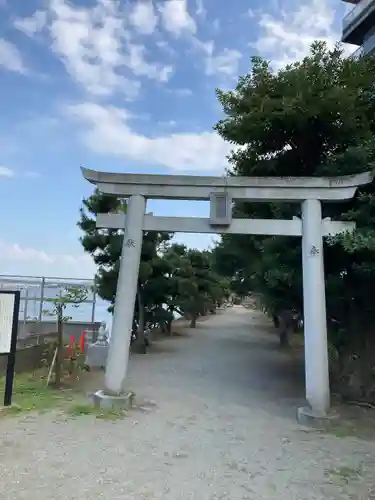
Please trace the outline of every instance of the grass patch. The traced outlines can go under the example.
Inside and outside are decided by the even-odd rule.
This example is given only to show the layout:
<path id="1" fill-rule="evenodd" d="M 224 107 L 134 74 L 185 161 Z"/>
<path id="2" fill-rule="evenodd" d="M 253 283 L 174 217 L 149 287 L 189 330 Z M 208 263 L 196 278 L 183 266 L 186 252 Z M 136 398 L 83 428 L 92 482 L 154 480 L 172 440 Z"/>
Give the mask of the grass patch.
<path id="1" fill-rule="evenodd" d="M 12 415 L 30 411 L 36 411 L 41 412 L 56 408 L 62 407 L 68 402 L 73 401 L 77 394 L 72 388 L 58 389 L 46 386 L 47 369 L 39 369 L 32 373 L 15 374 L 12 400 L 13 406 L 4 409 L 0 415 Z M 0 382 L 1 392 L 4 393 L 5 377 L 1 377 Z"/>
<path id="2" fill-rule="evenodd" d="M 339 418 L 338 421 L 327 425 L 323 432 L 325 432 L 339 438 L 343 439 L 351 437 L 367 441 L 375 441 L 375 433 L 374 422 L 369 423 L 364 421 L 365 422 L 357 422 L 357 423 L 349 421 L 344 418 Z"/>
<path id="3" fill-rule="evenodd" d="M 68 412 L 72 417 L 89 416 L 95 416 L 95 418 L 103 420 L 117 420 L 125 418 L 126 414 L 125 410 L 115 409 L 108 410 L 97 408 L 93 405 L 82 403 L 78 403 L 69 407 Z"/>
<path id="4" fill-rule="evenodd" d="M 342 419 L 338 419 L 338 421 L 332 423 L 326 427 L 325 431 L 328 433 L 333 435 L 338 438 L 356 437 L 360 437 L 360 432 L 353 423 L 346 421 Z"/>
<path id="5" fill-rule="evenodd" d="M 351 438 L 367 441 L 375 441 L 375 420 L 373 419 L 369 422 L 364 421 L 354 422 L 348 419 L 344 416 L 340 415 L 337 419 L 333 419 L 330 423 L 329 420 L 322 428 L 316 429 L 311 429 L 311 432 L 319 434 L 327 434 L 340 439 Z"/>
<path id="6" fill-rule="evenodd" d="M 353 481 L 360 480 L 362 477 L 362 472 L 361 468 L 355 468 L 348 466 L 344 466 L 334 469 L 330 469 L 326 471 L 326 475 L 333 479 L 337 479 L 341 482 L 348 484 Z"/>
<path id="7" fill-rule="evenodd" d="M 364 408 L 360 406 L 343 403 L 340 397 L 334 394 L 332 396 L 332 411 L 339 417 L 328 421 L 323 431 L 336 437 L 343 439 L 351 437 L 367 441 L 375 441 L 375 413 L 374 409 L 368 408 Z"/>
<path id="8" fill-rule="evenodd" d="M 3 408 L 0 412 L 0 418 L 6 416 L 19 415 L 25 412 L 32 412 L 43 413 L 53 409 L 61 410 L 66 414 L 72 417 L 89 416 L 93 416 L 98 419 L 105 420 L 118 420 L 126 417 L 126 411 L 121 409 L 116 409 L 106 410 L 98 408 L 84 400 L 83 393 L 79 388 L 79 377 L 70 376 L 62 379 L 62 388 L 58 389 L 46 385 L 47 374 L 48 370 L 43 368 L 31 373 L 15 374 L 13 392 L 12 403 L 11 407 Z M 0 377 L 0 392 L 4 393 L 5 377 Z"/>

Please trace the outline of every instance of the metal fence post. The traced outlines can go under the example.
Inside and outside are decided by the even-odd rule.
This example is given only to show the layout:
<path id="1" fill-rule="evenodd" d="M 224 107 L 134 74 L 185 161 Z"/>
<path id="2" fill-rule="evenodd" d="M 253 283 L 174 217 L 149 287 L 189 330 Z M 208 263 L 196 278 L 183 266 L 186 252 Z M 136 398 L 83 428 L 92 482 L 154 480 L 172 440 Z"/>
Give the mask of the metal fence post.
<path id="1" fill-rule="evenodd" d="M 26 286 L 24 290 L 25 290 L 25 294 L 23 299 L 24 303 L 24 315 L 23 313 L 24 318 L 23 320 L 25 325 L 27 322 L 27 314 L 28 304 L 29 288 Z"/>
<path id="2" fill-rule="evenodd" d="M 95 314 L 96 304 L 96 300 L 97 294 L 96 296 L 96 291 L 94 288 L 93 295 L 92 311 L 91 316 L 91 322 L 94 323 L 95 321 Z"/>
<path id="3" fill-rule="evenodd" d="M 43 309 L 44 289 L 45 287 L 45 277 L 42 277 L 40 288 L 41 292 L 40 293 L 40 297 L 39 314 L 38 321 L 42 323 Z"/>

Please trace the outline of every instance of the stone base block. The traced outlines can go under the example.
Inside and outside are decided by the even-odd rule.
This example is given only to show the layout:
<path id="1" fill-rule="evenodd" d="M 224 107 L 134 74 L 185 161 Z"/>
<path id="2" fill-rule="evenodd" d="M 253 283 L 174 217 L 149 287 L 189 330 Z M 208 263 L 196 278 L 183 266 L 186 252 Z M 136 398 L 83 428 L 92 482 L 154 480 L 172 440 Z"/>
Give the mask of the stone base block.
<path id="1" fill-rule="evenodd" d="M 134 393 L 130 392 L 125 393 L 119 396 L 114 396 L 105 394 L 103 390 L 99 390 L 92 395 L 95 408 L 96 407 L 105 410 L 128 410 L 132 408 L 134 399 Z"/>
<path id="2" fill-rule="evenodd" d="M 85 365 L 93 369 L 98 368 L 105 368 L 107 359 L 109 346 L 105 345 L 92 344 L 87 347 L 85 361 Z"/>
<path id="3" fill-rule="evenodd" d="M 306 406 L 307 407 L 301 407 L 297 409 L 297 420 L 301 425 L 318 428 L 324 428 L 337 417 L 333 414 L 325 414 L 314 412 L 310 407 Z"/>

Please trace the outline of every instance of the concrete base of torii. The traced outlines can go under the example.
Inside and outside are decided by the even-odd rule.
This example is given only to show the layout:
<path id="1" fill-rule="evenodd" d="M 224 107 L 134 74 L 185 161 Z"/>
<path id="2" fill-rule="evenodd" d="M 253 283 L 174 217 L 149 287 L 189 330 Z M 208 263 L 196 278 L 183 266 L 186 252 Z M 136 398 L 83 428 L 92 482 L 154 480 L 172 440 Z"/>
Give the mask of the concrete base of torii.
<path id="1" fill-rule="evenodd" d="M 106 394 L 104 390 L 99 390 L 92 395 L 94 406 L 99 409 L 104 410 L 112 411 L 113 410 L 128 410 L 132 408 L 134 401 L 134 393 L 129 391 L 117 396 L 110 395 Z"/>
<path id="2" fill-rule="evenodd" d="M 308 406 L 304 406 L 306 407 L 301 407 L 297 409 L 297 419 L 298 423 L 304 426 L 309 427 L 322 428 L 326 428 L 329 423 L 336 419 L 337 415 L 331 412 L 323 413 L 317 412 Z"/>

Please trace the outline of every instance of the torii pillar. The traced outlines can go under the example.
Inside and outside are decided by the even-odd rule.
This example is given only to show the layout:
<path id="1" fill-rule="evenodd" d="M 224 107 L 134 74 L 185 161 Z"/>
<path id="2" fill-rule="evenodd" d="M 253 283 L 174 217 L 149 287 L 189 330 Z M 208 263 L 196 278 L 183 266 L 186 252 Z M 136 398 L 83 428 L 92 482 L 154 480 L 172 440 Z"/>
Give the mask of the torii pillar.
<path id="1" fill-rule="evenodd" d="M 325 286 L 323 254 L 323 236 L 354 230 L 355 224 L 348 222 L 322 220 L 321 202 L 334 202 L 352 199 L 358 186 L 372 182 L 373 176 L 370 172 L 356 175 L 329 178 L 307 177 L 288 178 L 254 177 L 236 177 L 230 178 L 214 177 L 154 175 L 110 173 L 82 169 L 84 177 L 103 193 L 129 199 L 127 214 L 97 214 L 97 226 L 125 230 L 116 296 L 111 338 L 105 378 L 105 390 L 99 392 L 103 401 L 114 403 L 124 397 L 124 384 L 127 368 L 142 242 L 142 231 L 149 231 L 279 235 L 302 236 L 303 293 L 304 310 L 306 397 L 308 406 L 298 409 L 298 419 L 303 422 L 327 416 L 330 406 Z M 227 200 L 227 209 L 232 200 L 260 202 L 271 201 L 282 201 L 302 204 L 302 220 L 295 218 L 291 220 L 270 220 L 232 219 L 229 213 L 224 216 L 227 220 L 219 221 L 223 216 L 213 210 L 209 219 L 185 217 L 156 217 L 145 215 L 146 199 L 173 199 L 212 200 L 218 195 Z"/>

